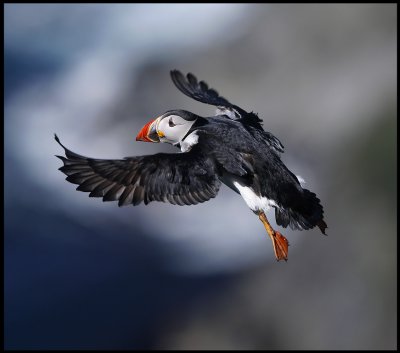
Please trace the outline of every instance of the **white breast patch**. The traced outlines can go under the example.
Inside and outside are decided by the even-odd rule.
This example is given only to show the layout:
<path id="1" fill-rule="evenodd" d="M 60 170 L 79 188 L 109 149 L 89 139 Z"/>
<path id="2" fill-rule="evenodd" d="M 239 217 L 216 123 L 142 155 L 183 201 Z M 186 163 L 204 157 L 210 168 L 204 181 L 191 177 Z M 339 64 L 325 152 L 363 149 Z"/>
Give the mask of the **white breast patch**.
<path id="1" fill-rule="evenodd" d="M 198 143 L 199 136 L 197 135 L 196 131 L 195 131 L 190 134 L 182 141 L 180 143 L 180 147 L 182 152 L 186 152 L 190 151 L 193 146 Z"/>

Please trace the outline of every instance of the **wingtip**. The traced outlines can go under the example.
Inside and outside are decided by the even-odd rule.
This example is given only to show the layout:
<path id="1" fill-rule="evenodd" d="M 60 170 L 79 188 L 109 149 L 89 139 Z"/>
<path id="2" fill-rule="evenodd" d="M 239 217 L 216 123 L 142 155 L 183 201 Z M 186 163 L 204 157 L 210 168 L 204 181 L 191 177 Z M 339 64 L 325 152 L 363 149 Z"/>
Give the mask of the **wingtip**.
<path id="1" fill-rule="evenodd" d="M 189 81 L 189 82 L 193 80 L 197 82 L 197 78 L 196 77 L 193 73 L 189 72 L 188 72 L 186 76 Z"/>
<path id="2" fill-rule="evenodd" d="M 171 70 L 170 71 L 170 76 L 173 77 L 177 75 L 182 75 L 182 74 L 179 70 L 175 69 Z"/>
<path id="3" fill-rule="evenodd" d="M 56 141 L 65 151 L 66 148 L 65 147 L 61 142 L 59 138 L 56 133 L 54 133 L 54 137 Z"/>

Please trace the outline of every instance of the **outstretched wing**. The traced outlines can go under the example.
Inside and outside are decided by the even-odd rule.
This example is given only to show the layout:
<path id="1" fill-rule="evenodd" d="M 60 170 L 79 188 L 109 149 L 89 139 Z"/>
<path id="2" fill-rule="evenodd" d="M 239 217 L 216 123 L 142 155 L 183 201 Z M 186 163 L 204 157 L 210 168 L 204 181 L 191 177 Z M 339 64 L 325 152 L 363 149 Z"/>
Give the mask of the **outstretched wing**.
<path id="1" fill-rule="evenodd" d="M 119 206 L 131 204 L 136 205 L 142 202 L 146 204 L 152 201 L 160 201 L 180 205 L 190 205 L 204 202 L 216 196 L 220 186 L 220 182 L 216 176 L 213 163 L 202 155 L 200 151 L 194 147 L 189 153 L 167 154 L 161 153 L 147 156 L 129 157 L 119 160 L 94 159 L 79 155 L 67 149 L 55 134 L 55 140 L 65 149 L 65 157 L 58 156 L 65 165 L 58 169 L 67 175 L 66 181 L 79 185 L 76 190 L 90 192 L 89 197 L 102 197 L 104 201 L 118 201 Z"/>
<path id="2" fill-rule="evenodd" d="M 203 81 L 198 82 L 197 78 L 192 73 L 188 73 L 185 77 L 179 70 L 173 70 L 170 72 L 171 78 L 177 88 L 186 95 L 194 99 L 203 103 L 213 105 L 218 108 L 218 114 L 224 114 L 233 119 L 240 119 L 243 115 L 247 114 L 244 110 L 239 107 L 232 104 L 226 99 L 218 94 L 216 90 L 208 87 L 207 83 Z"/>
<path id="3" fill-rule="evenodd" d="M 243 109 L 231 103 L 226 99 L 218 94 L 216 90 L 208 87 L 207 83 L 203 81 L 198 82 L 197 78 L 192 73 L 188 73 L 185 77 L 179 70 L 173 70 L 170 72 L 171 78 L 177 88 L 186 95 L 200 102 L 216 106 L 217 108 L 216 115 L 224 115 L 233 120 L 238 120 L 245 125 L 255 127 L 256 129 L 264 131 L 261 124 L 262 120 L 253 112 L 248 113 Z"/>

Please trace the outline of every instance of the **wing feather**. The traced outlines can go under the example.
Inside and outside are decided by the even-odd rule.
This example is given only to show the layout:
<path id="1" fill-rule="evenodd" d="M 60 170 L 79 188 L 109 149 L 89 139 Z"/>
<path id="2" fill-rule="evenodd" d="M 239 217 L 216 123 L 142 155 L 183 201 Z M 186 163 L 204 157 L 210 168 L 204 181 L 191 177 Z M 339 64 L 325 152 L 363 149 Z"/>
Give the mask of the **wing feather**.
<path id="1" fill-rule="evenodd" d="M 207 83 L 203 81 L 198 82 L 197 78 L 191 73 L 187 73 L 186 77 L 179 71 L 177 70 L 172 70 L 170 73 L 172 80 L 177 88 L 183 93 L 191 98 L 206 104 L 210 104 L 223 109 L 219 110 L 225 111 L 230 116 L 238 118 L 247 113 L 244 110 L 232 104 L 226 99 L 218 94 L 216 90 L 208 87 Z"/>
<path id="2" fill-rule="evenodd" d="M 68 176 L 65 180 L 78 185 L 77 191 L 90 192 L 89 197 L 102 197 L 104 201 L 118 201 L 118 206 L 124 206 L 130 204 L 137 205 L 142 202 L 146 204 L 153 201 L 161 201 L 181 205 L 191 205 L 206 201 L 216 196 L 221 183 L 217 177 L 214 163 L 205 156 L 198 147 L 194 147 L 189 153 L 167 154 L 162 153 L 146 156 L 130 157 L 120 160 L 107 160 L 90 158 L 74 153 L 61 144 L 60 140 L 55 136 L 56 141 L 65 149 L 65 157 L 57 156 L 65 163 L 59 170 Z"/>
<path id="3" fill-rule="evenodd" d="M 179 70 L 172 70 L 170 73 L 172 81 L 181 92 L 191 98 L 206 104 L 217 106 L 217 115 L 223 115 L 232 120 L 239 120 L 245 125 L 252 126 L 259 130 L 264 131 L 261 124 L 262 120 L 253 112 L 248 113 L 243 109 L 238 106 L 231 103 L 225 98 L 219 95 L 215 89 L 209 87 L 207 83 L 203 81 L 198 82 L 197 78 L 192 73 L 188 73 L 185 77 Z"/>

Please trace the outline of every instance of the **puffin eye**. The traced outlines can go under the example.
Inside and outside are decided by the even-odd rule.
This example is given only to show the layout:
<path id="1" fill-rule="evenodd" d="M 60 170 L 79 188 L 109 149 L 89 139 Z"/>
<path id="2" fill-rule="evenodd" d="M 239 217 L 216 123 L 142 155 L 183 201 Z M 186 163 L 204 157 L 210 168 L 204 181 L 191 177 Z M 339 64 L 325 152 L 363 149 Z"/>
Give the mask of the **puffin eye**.
<path id="1" fill-rule="evenodd" d="M 177 125 L 173 122 L 172 117 L 169 119 L 169 127 L 173 127 Z"/>

